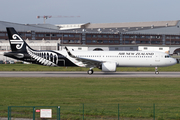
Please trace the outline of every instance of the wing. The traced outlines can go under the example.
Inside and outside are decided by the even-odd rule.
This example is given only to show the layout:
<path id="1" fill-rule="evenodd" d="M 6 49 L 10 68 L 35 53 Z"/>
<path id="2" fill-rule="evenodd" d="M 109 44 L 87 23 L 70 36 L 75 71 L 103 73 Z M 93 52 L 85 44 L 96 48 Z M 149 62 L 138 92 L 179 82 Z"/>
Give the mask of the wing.
<path id="1" fill-rule="evenodd" d="M 104 62 L 106 61 L 95 60 L 93 59 L 85 58 L 77 57 L 70 52 L 66 46 L 65 48 L 69 56 L 75 59 L 80 62 L 83 62 L 81 63 L 86 64 L 86 67 L 96 67 L 100 65 Z"/>

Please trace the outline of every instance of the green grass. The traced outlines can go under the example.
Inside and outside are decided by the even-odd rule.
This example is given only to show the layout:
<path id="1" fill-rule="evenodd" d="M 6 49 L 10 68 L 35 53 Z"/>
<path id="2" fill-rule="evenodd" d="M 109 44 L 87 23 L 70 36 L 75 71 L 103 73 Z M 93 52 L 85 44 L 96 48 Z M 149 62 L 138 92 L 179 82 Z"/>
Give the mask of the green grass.
<path id="1" fill-rule="evenodd" d="M 179 86 L 180 82 L 179 78 L 0 78 L 0 116 L 7 116 L 7 107 L 10 106 L 61 106 L 61 119 L 75 119 L 77 120 L 82 119 L 83 111 L 83 104 L 84 106 L 84 114 L 85 119 L 117 119 L 118 113 L 118 103 L 120 110 L 120 119 L 133 118 L 148 118 L 148 119 L 153 117 L 153 103 L 155 103 L 156 109 L 156 119 L 180 119 L 180 101 L 179 103 L 180 95 L 180 91 Z M 10 64 L 6 65 L 2 64 L 0 67 L 0 71 L 86 71 L 90 68 L 70 67 L 51 67 L 32 64 Z M 32 118 L 32 107 L 22 108 L 13 107 L 11 115 L 13 117 L 21 117 Z M 154 67 L 119 67 L 116 71 L 154 71 Z M 180 64 L 176 64 L 176 65 L 168 67 L 160 67 L 158 71 L 180 71 Z M 53 113 L 53 118 L 56 118 L 56 110 L 53 109 L 54 115 Z M 93 69 L 96 71 L 101 71 L 98 69 Z M 40 116 L 36 113 L 36 117 Z"/>
<path id="2" fill-rule="evenodd" d="M 117 118 L 118 104 L 120 108 L 120 116 L 125 118 L 129 117 L 146 118 L 152 118 L 153 112 L 153 103 L 157 104 L 156 105 L 156 114 L 158 119 L 163 118 L 176 118 L 179 116 L 180 108 L 180 91 L 179 87 L 180 83 L 180 78 L 72 78 L 8 78 L 0 78 L 0 115 L 5 116 L 8 115 L 3 113 L 6 111 L 8 106 L 61 106 L 61 118 L 68 119 L 68 118 L 75 119 L 81 119 L 83 112 L 83 103 L 84 105 L 84 110 L 85 118 Z M 21 115 L 25 110 L 27 113 L 29 109 L 28 107 L 27 110 L 22 109 L 22 111 L 18 108 L 12 108 L 12 116 L 14 112 L 16 117 L 25 116 Z M 22 113 L 18 114 L 18 109 Z"/>
<path id="3" fill-rule="evenodd" d="M 0 71 L 86 71 L 90 68 L 73 67 L 52 67 L 40 65 L 32 64 L 0 64 Z M 117 71 L 154 71 L 155 68 L 153 67 L 119 67 L 118 66 Z M 180 64 L 177 64 L 172 66 L 166 67 L 159 67 L 158 70 L 161 71 L 180 71 Z M 94 71 L 100 71 L 99 69 L 95 68 Z"/>
<path id="4" fill-rule="evenodd" d="M 165 104 L 179 103 L 180 95 L 180 91 L 179 86 L 180 82 L 179 78 L 119 78 L 62 78 L 1 78 L 0 83 L 0 98 L 4 98 L 0 100 L 0 106 L 4 105 L 11 106 L 15 105 L 16 106 L 48 105 L 55 106 L 53 105 L 68 104 L 93 103 L 102 103 L 106 104 L 108 103 L 112 104 L 125 103 L 149 103 L 147 104 L 156 103 L 167 103 Z"/>

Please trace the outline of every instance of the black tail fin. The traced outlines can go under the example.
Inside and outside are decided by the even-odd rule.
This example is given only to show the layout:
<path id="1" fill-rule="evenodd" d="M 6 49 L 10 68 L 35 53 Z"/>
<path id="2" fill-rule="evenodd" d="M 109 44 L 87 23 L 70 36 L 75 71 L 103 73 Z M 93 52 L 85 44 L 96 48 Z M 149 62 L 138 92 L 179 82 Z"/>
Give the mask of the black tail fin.
<path id="1" fill-rule="evenodd" d="M 15 29 L 11 27 L 7 27 L 6 29 L 7 29 L 8 36 L 11 48 L 12 52 L 26 52 L 26 46 L 30 47 L 27 45 L 27 44 L 20 36 L 16 31 Z"/>

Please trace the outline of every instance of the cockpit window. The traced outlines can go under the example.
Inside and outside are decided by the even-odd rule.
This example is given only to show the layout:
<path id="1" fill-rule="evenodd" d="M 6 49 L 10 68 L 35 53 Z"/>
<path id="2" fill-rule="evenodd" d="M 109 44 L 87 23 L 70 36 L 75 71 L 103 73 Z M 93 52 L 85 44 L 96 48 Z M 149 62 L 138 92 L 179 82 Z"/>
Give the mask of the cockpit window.
<path id="1" fill-rule="evenodd" d="M 169 55 L 165 55 L 165 58 L 170 58 L 170 56 Z"/>

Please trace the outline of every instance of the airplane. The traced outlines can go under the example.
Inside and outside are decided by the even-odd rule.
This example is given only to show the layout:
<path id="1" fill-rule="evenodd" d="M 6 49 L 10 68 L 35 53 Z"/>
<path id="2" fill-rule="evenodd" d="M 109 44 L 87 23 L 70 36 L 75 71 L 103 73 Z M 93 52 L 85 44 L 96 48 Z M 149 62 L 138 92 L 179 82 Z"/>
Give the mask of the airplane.
<path id="1" fill-rule="evenodd" d="M 119 67 L 155 67 L 155 74 L 159 74 L 158 67 L 170 66 L 175 64 L 177 63 L 176 59 L 170 57 L 167 53 L 154 51 L 77 51 L 69 50 L 65 45 L 65 49 L 60 51 L 50 50 L 49 51 L 45 50 L 35 50 L 30 47 L 22 38 L 13 27 L 6 27 L 10 44 L 12 52 L 8 52 L 4 53 L 4 56 L 19 60 L 47 66 L 71 66 L 86 67 L 91 68 L 86 72 L 90 75 L 94 73 L 93 68 L 98 68 L 102 70 L 102 72 L 116 72 L 116 68 Z"/>

